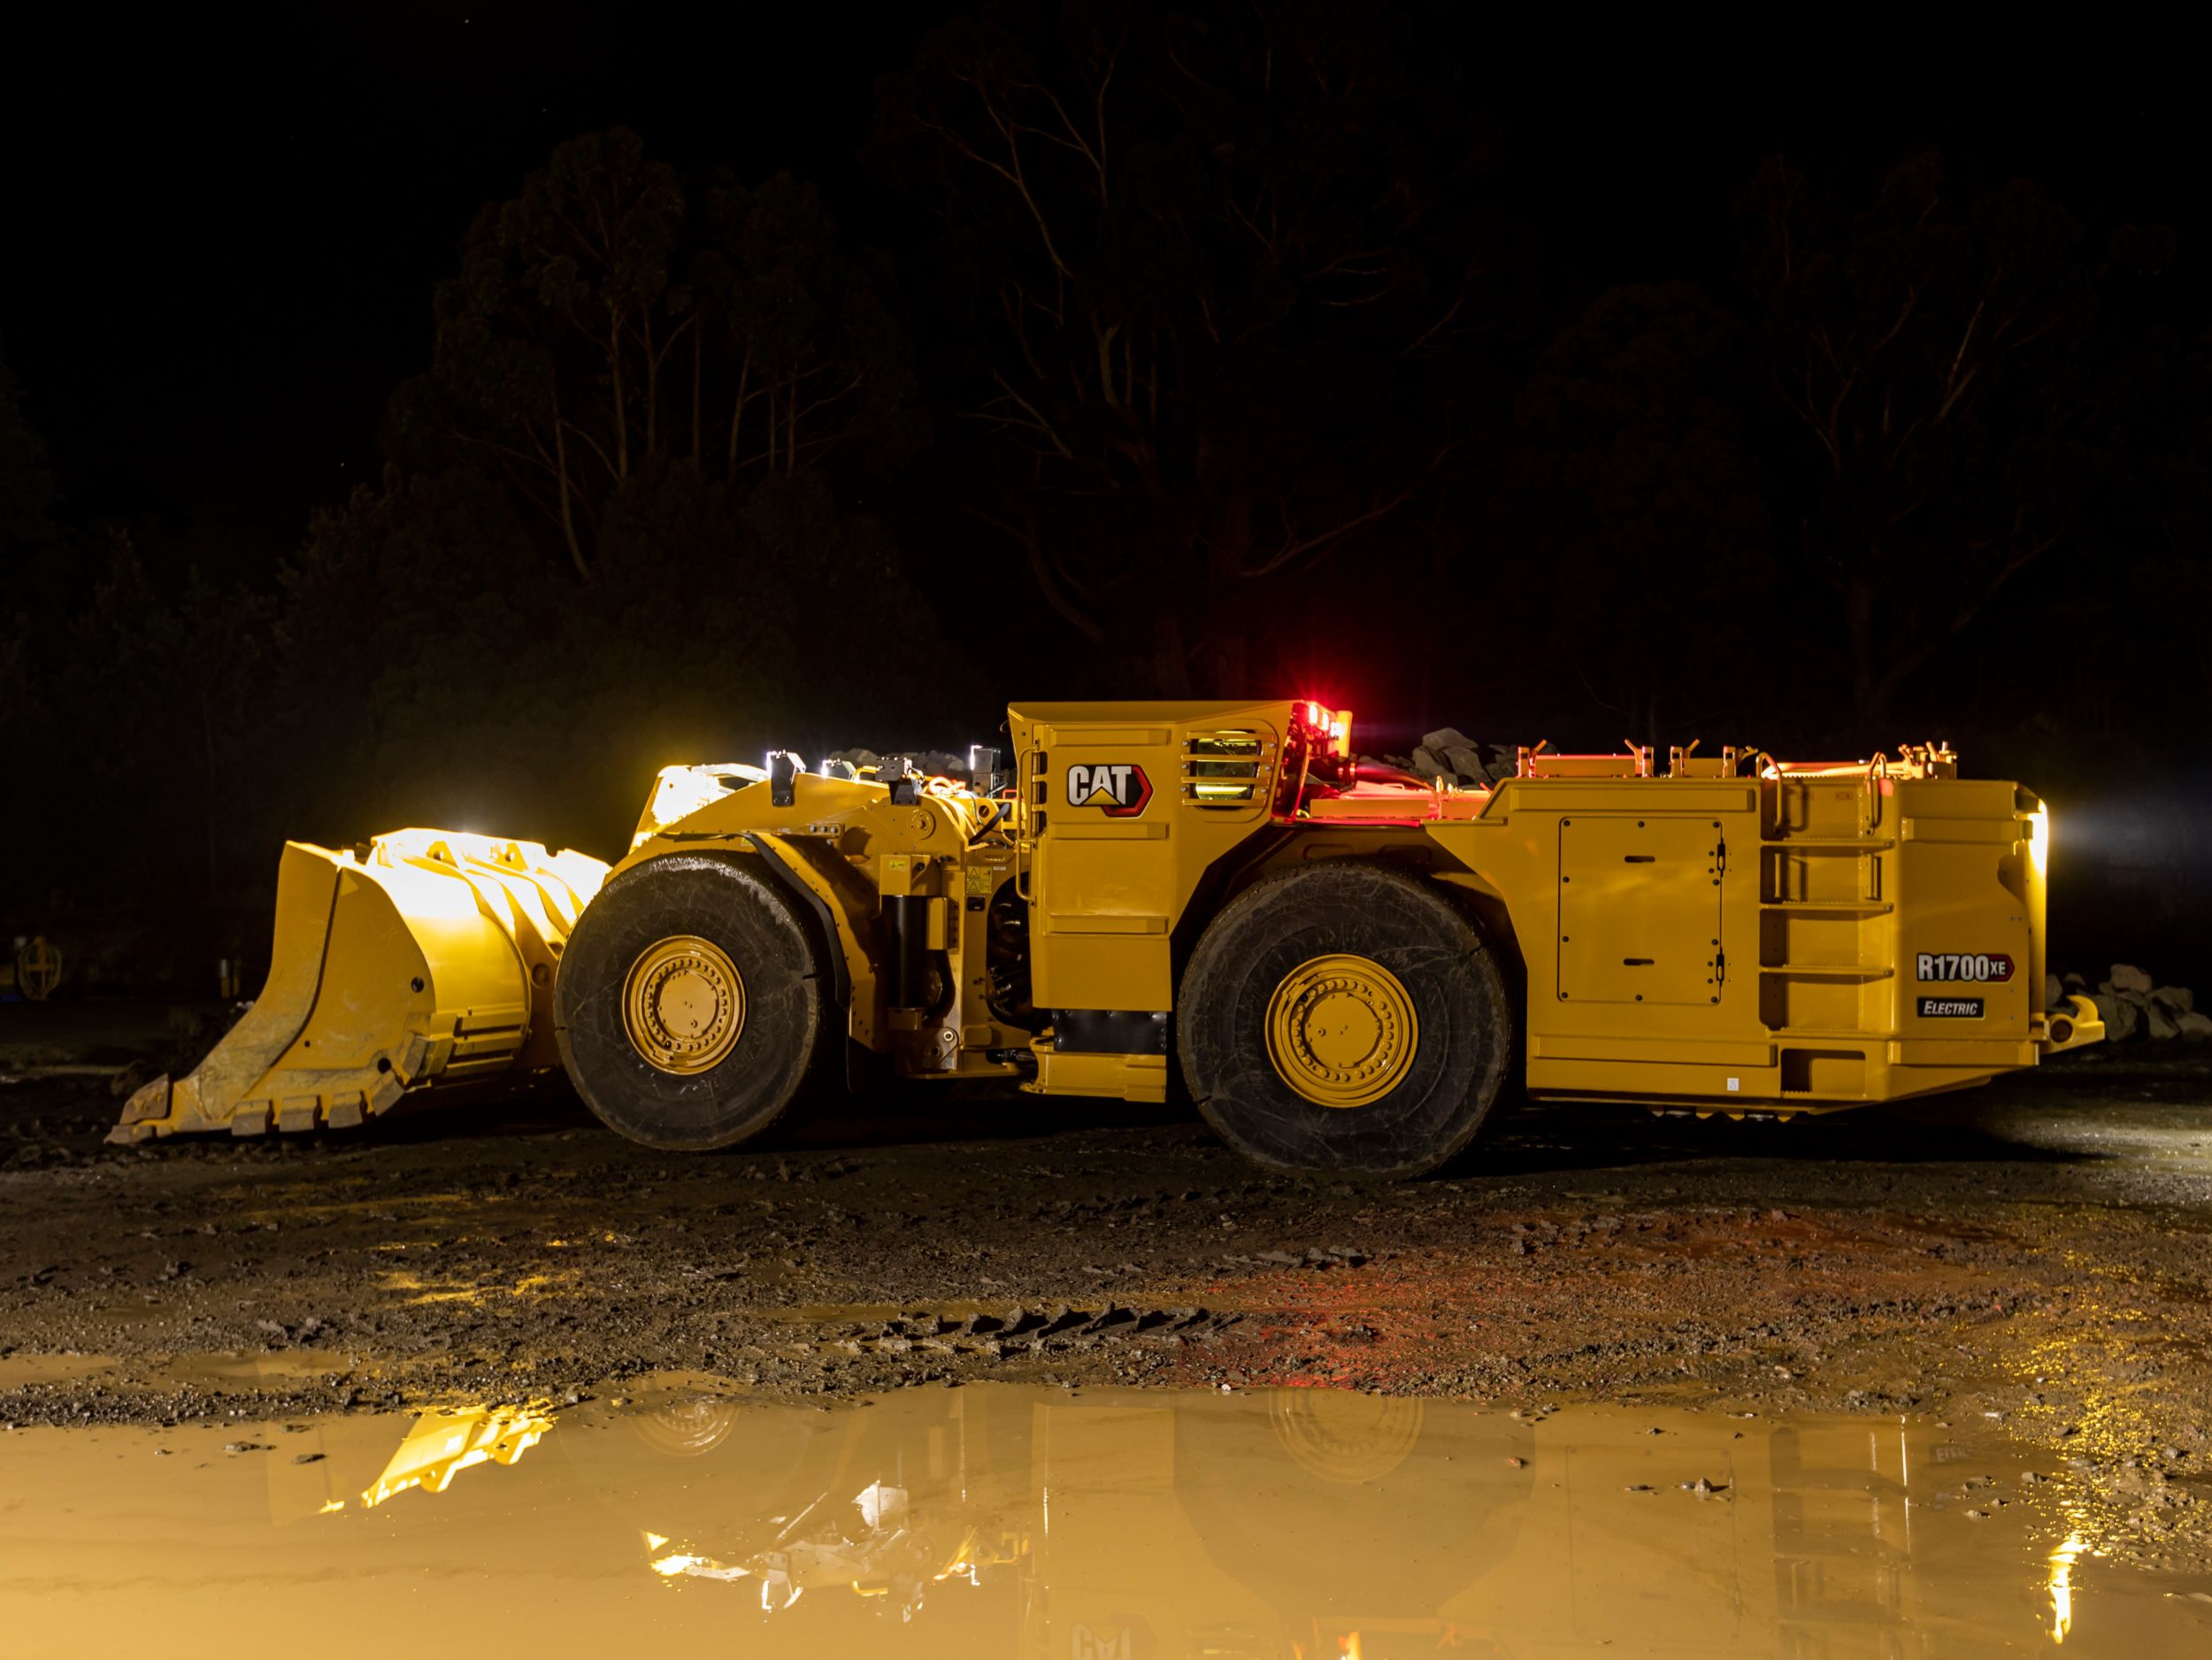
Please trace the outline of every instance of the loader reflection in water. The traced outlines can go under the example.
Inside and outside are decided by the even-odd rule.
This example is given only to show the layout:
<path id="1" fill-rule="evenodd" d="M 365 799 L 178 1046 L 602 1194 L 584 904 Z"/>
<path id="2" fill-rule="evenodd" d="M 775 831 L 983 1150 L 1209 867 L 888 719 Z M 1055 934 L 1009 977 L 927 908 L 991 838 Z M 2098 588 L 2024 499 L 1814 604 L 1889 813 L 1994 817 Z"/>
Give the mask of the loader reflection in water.
<path id="1" fill-rule="evenodd" d="M 371 1509 L 405 1491 L 419 1487 L 432 1493 L 442 1493 L 462 1471 L 488 1461 L 511 1465 L 553 1428 L 553 1418 L 518 1407 L 503 1405 L 456 1414 L 427 1413 L 419 1419 L 375 1483 L 361 1495 L 359 1503 Z M 344 1506 L 342 1499 L 326 1502 L 322 1513 Z"/>
<path id="2" fill-rule="evenodd" d="M 1528 1415 L 1305 1388 L 1221 1395 L 984 1387 L 905 1393 L 829 1411 L 670 1389 L 641 1407 L 588 1406 L 554 1418 L 507 1407 L 279 1427 L 234 1456 L 236 1431 L 27 1431 L 0 1443 L 0 1622 L 32 1651 L 235 1653 L 241 1607 L 266 1622 L 312 1621 L 320 1655 L 390 1655 L 394 1642 L 549 1654 L 952 1655 L 1042 1660 L 1386 1660 L 1403 1655 L 1951 1657 L 2064 1646 L 2069 1655 L 2212 1653 L 2212 1603 L 2105 1570 L 2075 1531 L 2082 1518 L 2008 1442 L 1909 1420 L 1581 1409 Z M 146 1443 L 202 1456 L 145 1459 Z"/>

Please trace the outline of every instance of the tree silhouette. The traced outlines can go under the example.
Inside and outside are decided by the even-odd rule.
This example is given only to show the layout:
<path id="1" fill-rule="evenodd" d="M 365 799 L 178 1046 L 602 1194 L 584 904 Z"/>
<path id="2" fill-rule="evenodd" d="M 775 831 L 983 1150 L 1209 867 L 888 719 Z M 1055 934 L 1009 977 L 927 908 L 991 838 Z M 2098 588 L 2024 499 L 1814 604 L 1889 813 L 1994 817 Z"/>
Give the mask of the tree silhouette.
<path id="1" fill-rule="evenodd" d="M 2099 282 L 2116 258 L 2137 262 L 2153 251 L 2144 239 L 2124 232 L 2100 264 L 2078 224 L 2032 182 L 1974 192 L 1957 185 L 1934 151 L 1920 150 L 1879 177 L 1870 200 L 1855 208 L 1820 191 L 1786 159 L 1770 161 L 1745 192 L 1754 289 L 1764 306 L 1773 393 L 1795 432 L 1796 512 L 1786 535 L 1811 573 L 1841 601 L 1855 713 L 1861 728 L 1880 729 L 1904 683 L 1949 648 L 2024 571 L 2084 530 L 2083 507 L 2112 438 L 2109 361 L 2093 351 Z"/>
<path id="2" fill-rule="evenodd" d="M 1453 94 L 1455 72 L 1409 17 L 1310 7 L 1201 17 L 1080 4 L 957 21 L 930 37 L 915 72 L 886 85 L 878 150 L 939 218 L 944 299 L 967 346 L 953 398 L 986 439 L 970 511 L 1012 543 L 1051 608 L 1085 638 L 1141 665 L 1133 679 L 1163 694 L 1248 689 L 1248 628 L 1263 597 L 1379 534 L 1440 483 L 1483 408 L 1479 336 L 1499 306 L 1479 192 L 1487 158 L 1479 129 Z"/>
<path id="3" fill-rule="evenodd" d="M 66 828 L 81 859 L 88 855 L 114 874 L 109 899 L 126 895 L 158 902 L 171 897 L 180 879 L 205 902 L 225 894 L 245 826 L 266 835 L 269 802 L 258 763 L 265 757 L 263 689 L 273 619 L 267 601 L 188 569 L 165 583 L 153 580 L 127 532 L 108 535 L 104 562 L 88 607 L 70 629 L 66 667 L 58 680 L 57 705 L 81 722 L 73 740 L 90 788 Z M 174 862 L 152 866 L 142 857 L 148 802 L 160 803 L 163 822 L 180 829 Z"/>
<path id="4" fill-rule="evenodd" d="M 24 415 L 19 388 L 5 358 L 0 357 L 0 553 L 12 579 L 19 561 L 51 545 L 56 536 L 51 516 L 55 499 L 55 480 L 47 462 L 43 445 Z"/>
<path id="5" fill-rule="evenodd" d="M 1524 500 L 1513 521 L 1530 547 L 1542 549 L 1556 585 L 1545 597 L 1555 656 L 1571 665 L 1584 690 L 1640 741 L 1694 736 L 1686 729 L 1724 715 L 1745 720 L 1769 716 L 1767 688 L 1746 658 L 1759 633 L 1742 620 L 1761 614 L 1774 588 L 1764 480 L 1744 442 L 1740 411 L 1755 385 L 1743 324 L 1694 284 L 1677 282 L 1609 290 L 1563 331 L 1537 363 L 1518 404 L 1516 480 Z"/>
<path id="6" fill-rule="evenodd" d="M 845 250 L 813 190 L 780 175 L 749 191 L 718 169 L 687 189 L 672 167 L 649 158 L 637 134 L 620 128 L 564 142 L 513 199 L 482 209 L 464 242 L 460 274 L 439 285 L 434 367 L 395 398 L 392 422 L 401 457 L 414 469 L 469 459 L 495 470 L 549 530 L 577 577 L 595 575 L 611 503 L 634 481 L 679 459 L 731 485 L 821 464 L 856 434 L 879 435 L 893 454 L 910 382 L 904 342 L 875 288 L 879 273 Z"/>
<path id="7" fill-rule="evenodd" d="M 748 191 L 726 169 L 716 169 L 698 181 L 700 248 L 688 266 L 688 293 L 704 323 L 693 346 L 691 458 L 700 465 L 711 419 L 700 403 L 707 377 L 703 355 L 711 349 L 730 410 L 721 447 L 723 477 L 734 481 L 754 467 L 789 477 L 865 437 L 868 465 L 879 473 L 910 454 L 917 434 L 907 419 L 913 395 L 910 348 L 882 298 L 887 282 L 879 265 L 848 253 L 816 191 L 782 173 Z"/>

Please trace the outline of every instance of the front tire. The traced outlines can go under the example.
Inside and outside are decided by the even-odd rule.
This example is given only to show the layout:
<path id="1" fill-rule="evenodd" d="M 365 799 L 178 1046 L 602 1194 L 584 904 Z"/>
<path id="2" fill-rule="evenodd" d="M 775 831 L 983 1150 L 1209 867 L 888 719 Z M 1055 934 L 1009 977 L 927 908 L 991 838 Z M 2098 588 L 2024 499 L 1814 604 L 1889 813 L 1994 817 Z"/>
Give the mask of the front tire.
<path id="1" fill-rule="evenodd" d="M 602 1121 L 628 1139 L 666 1150 L 704 1150 L 733 1147 L 761 1137 L 782 1119 L 806 1084 L 821 1041 L 828 998 L 807 930 L 778 888 L 744 858 L 675 854 L 642 864 L 612 880 L 586 909 L 563 954 L 556 990 L 556 1026 L 560 1052 L 573 1086 Z"/>
<path id="2" fill-rule="evenodd" d="M 1494 957 L 1474 921 L 1434 883 L 1376 865 L 1348 862 L 1300 867 L 1259 882 L 1223 910 L 1202 936 L 1179 988 L 1179 1042 L 1185 1081 L 1208 1122 L 1237 1150 L 1264 1166 L 1285 1171 L 1383 1178 L 1415 1177 L 1443 1164 L 1465 1148 L 1486 1121 L 1508 1072 L 1515 1026 L 1512 1001 Z"/>

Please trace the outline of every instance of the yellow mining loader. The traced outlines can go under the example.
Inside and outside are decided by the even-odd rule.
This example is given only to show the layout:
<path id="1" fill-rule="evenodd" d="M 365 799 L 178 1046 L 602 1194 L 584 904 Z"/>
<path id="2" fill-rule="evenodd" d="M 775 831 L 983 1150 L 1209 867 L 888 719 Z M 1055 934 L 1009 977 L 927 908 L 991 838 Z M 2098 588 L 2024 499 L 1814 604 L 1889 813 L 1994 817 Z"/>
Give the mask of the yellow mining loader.
<path id="1" fill-rule="evenodd" d="M 1008 1080 L 1032 1092 L 1163 1102 L 1176 1078 L 1219 1134 L 1274 1168 L 1403 1176 L 1436 1167 L 1471 1141 L 1510 1077 L 1535 1098 L 1782 1116 L 1959 1089 L 2102 1036 L 2085 999 L 2047 1007 L 2043 934 L 2047 813 L 2015 783 L 1963 780 L 1948 749 L 1909 745 L 1895 758 L 1793 765 L 1754 750 L 1571 755 L 1522 749 L 1513 775 L 1472 788 L 1358 763 L 1347 713 L 1305 701 L 1024 704 L 1009 711 L 1013 768 L 978 749 L 964 780 L 889 761 L 867 773 L 778 751 L 765 764 L 667 768 L 617 865 L 526 842 L 411 829 L 344 853 L 290 843 L 280 868 L 273 969 L 263 995 L 192 1075 L 134 1095 L 114 1139 L 347 1126 L 423 1093 L 564 1067 L 597 1116 L 626 1136 L 669 1149 L 728 1148 L 768 1132 L 811 1084 L 864 1078 L 872 1057 L 911 1080 Z"/>

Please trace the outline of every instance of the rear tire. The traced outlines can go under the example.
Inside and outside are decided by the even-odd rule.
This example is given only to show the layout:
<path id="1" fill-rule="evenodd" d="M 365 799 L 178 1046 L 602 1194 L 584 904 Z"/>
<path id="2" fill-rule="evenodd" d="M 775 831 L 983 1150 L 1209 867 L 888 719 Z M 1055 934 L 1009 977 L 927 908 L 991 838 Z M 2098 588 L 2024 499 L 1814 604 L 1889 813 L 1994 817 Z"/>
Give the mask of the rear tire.
<path id="1" fill-rule="evenodd" d="M 772 880 L 742 858 L 677 854 L 650 861 L 617 877 L 589 904 L 568 940 L 556 986 L 556 1025 L 560 1052 L 574 1087 L 602 1121 L 628 1139 L 666 1150 L 704 1150 L 733 1147 L 761 1137 L 784 1118 L 807 1081 L 821 1041 L 828 998 L 807 930 Z M 664 1007 L 654 992 L 656 964 L 663 987 L 683 976 Z M 703 1011 L 697 1030 L 686 1023 L 693 1010 Z"/>
<path id="2" fill-rule="evenodd" d="M 1179 1044 L 1185 1082 L 1208 1123 L 1243 1155 L 1274 1170 L 1402 1179 L 1427 1172 L 1461 1153 L 1483 1126 L 1508 1072 L 1516 1025 L 1513 1002 L 1496 960 L 1474 920 L 1434 883 L 1376 865 L 1348 862 L 1302 867 L 1263 880 L 1228 905 L 1203 933 L 1179 988 Z"/>

